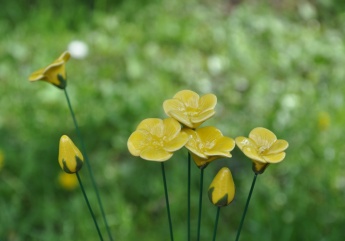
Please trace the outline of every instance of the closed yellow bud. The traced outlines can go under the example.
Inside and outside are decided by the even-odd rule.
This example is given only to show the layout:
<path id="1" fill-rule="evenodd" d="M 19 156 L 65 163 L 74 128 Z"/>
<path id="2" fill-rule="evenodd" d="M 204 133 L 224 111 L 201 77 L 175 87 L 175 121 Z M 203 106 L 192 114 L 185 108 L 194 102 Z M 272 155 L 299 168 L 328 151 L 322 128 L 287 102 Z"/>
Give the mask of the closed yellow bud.
<path id="1" fill-rule="evenodd" d="M 219 207 L 227 206 L 228 205 L 233 201 L 235 194 L 235 187 L 231 172 L 229 168 L 225 167 L 221 168 L 213 180 L 209 188 L 208 193 L 209 198 L 211 202 L 215 205 Z"/>
<path id="2" fill-rule="evenodd" d="M 59 150 L 59 155 L 58 159 L 60 166 L 64 172 L 72 174 L 78 172 L 81 168 L 83 164 L 84 159 L 83 156 L 80 151 L 75 145 L 72 141 L 67 135 L 63 135 L 60 139 Z"/>

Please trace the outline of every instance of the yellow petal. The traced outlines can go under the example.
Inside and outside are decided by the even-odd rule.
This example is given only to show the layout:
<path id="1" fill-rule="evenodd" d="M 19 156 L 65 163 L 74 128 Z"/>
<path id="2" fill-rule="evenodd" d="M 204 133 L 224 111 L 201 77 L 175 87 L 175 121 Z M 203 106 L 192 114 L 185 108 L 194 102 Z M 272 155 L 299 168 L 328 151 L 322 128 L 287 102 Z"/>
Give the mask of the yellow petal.
<path id="1" fill-rule="evenodd" d="M 193 116 L 190 118 L 192 123 L 193 123 L 193 127 L 195 128 L 199 127 L 202 123 L 212 117 L 215 113 L 215 111 L 214 110 L 210 110 L 208 111 L 202 112 L 197 115 Z"/>
<path id="2" fill-rule="evenodd" d="M 222 207 L 228 205 L 233 201 L 235 194 L 235 187 L 231 172 L 228 167 L 223 167 L 216 175 L 211 184 L 209 187 L 208 194 L 210 201 L 215 205 L 219 207 Z"/>
<path id="3" fill-rule="evenodd" d="M 236 145 L 242 150 L 245 146 L 248 146 L 254 149 L 258 148 L 257 147 L 254 141 L 248 138 L 240 136 L 240 137 L 235 138 Z"/>
<path id="4" fill-rule="evenodd" d="M 277 140 L 270 148 L 267 152 L 266 154 L 269 155 L 273 154 L 277 154 L 281 152 L 282 152 L 287 149 L 289 145 L 287 141 L 283 140 Z"/>
<path id="5" fill-rule="evenodd" d="M 40 69 L 36 71 L 29 76 L 29 81 L 33 81 L 31 82 L 41 80 L 44 78 L 43 72 L 44 74 L 45 69 L 43 68 L 41 69 Z"/>
<path id="6" fill-rule="evenodd" d="M 224 136 L 218 139 L 217 140 L 215 146 L 211 149 L 214 150 L 220 150 L 224 151 L 229 152 L 233 150 L 235 146 L 235 142 L 232 138 L 226 137 L 225 138 Z"/>
<path id="7" fill-rule="evenodd" d="M 163 103 L 163 108 L 166 114 L 170 116 L 169 113 L 171 111 L 177 111 L 175 110 L 181 111 L 185 111 L 185 106 L 183 102 L 181 100 L 177 99 L 168 99 L 170 100 L 165 100 Z"/>
<path id="8" fill-rule="evenodd" d="M 76 176 L 77 175 L 71 175 L 64 172 L 60 172 L 62 173 L 59 173 L 58 180 L 59 185 L 64 189 L 70 191 L 74 190 L 78 185 L 78 180 Z"/>
<path id="9" fill-rule="evenodd" d="M 217 140 L 223 136 L 220 130 L 212 126 L 206 126 L 208 127 L 203 127 L 199 129 L 195 130 L 197 134 L 204 144 L 208 146 L 208 149 L 212 148 L 216 143 L 216 139 Z"/>
<path id="10" fill-rule="evenodd" d="M 264 149 L 269 149 L 272 145 L 277 139 L 274 133 L 269 130 L 265 128 L 260 127 L 256 127 L 258 128 L 255 128 L 250 132 L 249 137 L 250 138 L 255 142 L 257 146 L 262 147 L 266 148 Z"/>
<path id="11" fill-rule="evenodd" d="M 171 110 L 171 111 L 167 113 L 167 114 L 178 121 L 182 124 L 188 127 L 193 129 L 195 128 L 193 124 L 190 120 L 189 116 L 184 113 L 184 112 L 176 110 Z"/>
<path id="12" fill-rule="evenodd" d="M 162 162 L 167 160 L 172 157 L 173 154 L 164 150 L 165 149 L 159 149 L 149 146 L 148 146 L 140 153 L 140 157 L 144 159 L 149 161 L 153 161 Z"/>
<path id="13" fill-rule="evenodd" d="M 253 148 L 249 146 L 244 146 L 242 150 L 243 153 L 249 158 L 253 160 L 260 161 L 258 162 L 266 163 L 266 162 L 259 154 L 256 148 Z"/>
<path id="14" fill-rule="evenodd" d="M 178 99 L 182 101 L 186 107 L 194 108 L 198 108 L 199 100 L 199 95 L 196 93 L 192 91 L 188 90 L 182 90 L 175 94 L 174 99 Z"/>
<path id="15" fill-rule="evenodd" d="M 188 139 L 188 135 L 186 133 L 182 132 L 180 132 L 175 138 L 168 142 L 164 144 L 164 150 L 168 151 L 169 152 L 173 152 L 178 150 L 184 146 L 187 143 Z"/>
<path id="16" fill-rule="evenodd" d="M 157 118 L 147 118 L 140 122 L 141 123 L 137 126 L 136 130 L 143 129 L 141 130 L 146 130 L 147 132 L 152 133 L 152 128 L 155 126 L 163 126 L 163 123 L 161 119 Z"/>
<path id="17" fill-rule="evenodd" d="M 130 153 L 135 156 L 139 156 L 141 151 L 147 146 L 150 141 L 150 135 L 147 130 L 141 129 L 132 133 L 128 140 L 127 145 L 128 148 Z"/>
<path id="18" fill-rule="evenodd" d="M 59 156 L 58 158 L 61 169 L 67 173 L 74 173 L 80 170 L 82 166 L 84 160 L 82 154 L 69 137 L 65 135 L 64 135 L 60 138 L 59 151 Z"/>
<path id="19" fill-rule="evenodd" d="M 286 154 L 285 152 L 282 152 L 277 154 L 267 155 L 263 156 L 263 158 L 266 162 L 271 163 L 278 163 L 280 162 L 285 158 Z"/>
<path id="20" fill-rule="evenodd" d="M 180 133 L 181 129 L 181 125 L 179 122 L 172 118 L 168 118 L 163 120 L 164 130 L 163 136 L 164 136 L 168 139 L 165 141 L 169 141 L 173 139 Z"/>
<path id="21" fill-rule="evenodd" d="M 199 101 L 199 109 L 203 110 L 203 112 L 205 112 L 214 109 L 217 103 L 217 97 L 213 94 L 207 94 L 203 96 L 202 96 Z"/>
<path id="22" fill-rule="evenodd" d="M 203 152 L 200 147 L 202 142 L 199 137 L 198 134 L 194 130 L 186 128 L 183 128 L 182 132 L 183 132 L 187 133 L 188 137 L 188 140 L 185 146 L 188 150 L 201 158 L 206 159 L 207 157 Z"/>

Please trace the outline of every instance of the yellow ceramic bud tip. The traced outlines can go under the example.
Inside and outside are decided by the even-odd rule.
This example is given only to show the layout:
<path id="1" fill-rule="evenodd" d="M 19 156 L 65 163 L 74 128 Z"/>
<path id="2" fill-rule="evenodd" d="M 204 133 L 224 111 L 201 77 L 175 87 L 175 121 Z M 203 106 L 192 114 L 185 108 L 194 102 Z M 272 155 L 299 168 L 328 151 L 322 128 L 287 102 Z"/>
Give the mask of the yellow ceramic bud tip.
<path id="1" fill-rule="evenodd" d="M 59 155 L 58 159 L 60 166 L 64 172 L 72 174 L 78 172 L 81 168 L 83 164 L 84 159 L 83 156 L 80 151 L 75 145 L 69 137 L 65 135 L 64 135 L 60 138 L 59 149 Z"/>
<path id="2" fill-rule="evenodd" d="M 219 207 L 227 206 L 228 205 L 233 201 L 235 194 L 235 187 L 231 172 L 229 168 L 225 167 L 221 168 L 213 180 L 209 188 L 208 193 L 209 198 L 212 203 L 213 204 Z"/>

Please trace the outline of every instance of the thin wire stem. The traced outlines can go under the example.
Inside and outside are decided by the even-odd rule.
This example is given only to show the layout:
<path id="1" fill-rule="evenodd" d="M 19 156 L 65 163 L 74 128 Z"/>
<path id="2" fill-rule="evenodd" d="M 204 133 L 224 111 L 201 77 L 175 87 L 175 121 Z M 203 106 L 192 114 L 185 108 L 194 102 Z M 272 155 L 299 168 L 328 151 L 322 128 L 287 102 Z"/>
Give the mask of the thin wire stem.
<path id="1" fill-rule="evenodd" d="M 240 236 L 241 231 L 244 221 L 248 208 L 249 204 L 252 194 L 256 181 L 257 175 L 259 174 L 255 173 L 254 176 L 250 190 L 246 203 L 245 207 L 240 224 L 237 234 L 236 239 L 236 241 L 238 241 Z"/>
<path id="2" fill-rule="evenodd" d="M 110 231 L 109 226 L 107 221 L 102 203 L 97 185 L 96 184 L 94 176 L 89 159 L 87 155 L 86 150 L 81 133 L 79 129 L 77 121 L 68 95 L 66 88 L 65 87 L 64 91 L 68 106 L 74 123 L 77 134 L 81 144 L 82 153 L 83 153 L 86 165 L 90 176 L 94 191 L 95 191 L 99 207 L 100 207 L 101 212 L 106 228 L 108 235 L 110 240 L 113 241 L 113 238 Z"/>
<path id="3" fill-rule="evenodd" d="M 191 201 L 190 197 L 191 193 L 191 156 L 189 150 L 188 153 L 188 195 L 187 200 L 188 206 L 187 210 L 188 214 L 187 221 L 187 229 L 188 241 L 190 241 L 191 236 L 190 233 L 190 229 L 191 225 L 190 221 L 191 211 L 190 212 L 191 205 Z"/>
<path id="4" fill-rule="evenodd" d="M 197 241 L 201 240 L 200 239 L 200 234 L 201 220 L 202 204 L 203 185 L 204 168 L 201 168 L 200 175 L 200 183 L 199 200 L 199 215 L 198 220 L 197 237 Z"/>
<path id="5" fill-rule="evenodd" d="M 213 235 L 213 241 L 217 240 L 216 239 L 216 236 L 218 223 L 220 210 L 220 207 L 217 207 L 216 217 L 215 222 L 214 232 Z"/>
<path id="6" fill-rule="evenodd" d="M 76 175 L 78 179 L 83 195 L 87 204 L 89 210 L 93 219 L 95 225 L 101 241 L 103 241 L 103 238 L 101 233 L 97 222 L 94 214 L 91 207 L 85 191 L 81 180 L 79 175 L 77 171 L 76 174 Z"/>
<path id="7" fill-rule="evenodd" d="M 164 162 L 161 162 L 161 166 L 163 179 L 165 195 L 167 211 L 168 215 L 168 220 L 169 224 L 170 234 L 171 241 L 173 241 L 174 240 L 173 235 L 172 223 L 171 218 L 169 202 L 169 200 L 167 188 L 166 177 L 165 173 Z"/>

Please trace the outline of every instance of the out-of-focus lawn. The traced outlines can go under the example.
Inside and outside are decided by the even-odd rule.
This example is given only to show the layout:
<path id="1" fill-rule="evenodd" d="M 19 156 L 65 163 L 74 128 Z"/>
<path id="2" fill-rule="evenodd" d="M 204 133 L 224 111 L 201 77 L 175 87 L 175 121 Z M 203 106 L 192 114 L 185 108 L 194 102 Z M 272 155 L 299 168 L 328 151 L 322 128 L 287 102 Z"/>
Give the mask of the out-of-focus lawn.
<path id="1" fill-rule="evenodd" d="M 62 91 L 46 83 L 29 83 L 27 79 L 30 73 L 46 65 L 59 56 L 72 40 L 81 40 L 89 46 L 89 55 L 83 59 L 72 59 L 67 63 L 68 89 L 101 193 L 111 230 L 117 240 L 169 240 L 169 234 L 159 165 L 130 156 L 126 144 L 128 137 L 142 119 L 150 117 L 165 118 L 161 103 L 183 89 L 191 89 L 201 94 L 214 93 L 218 98 L 215 116 L 206 124 L 214 125 L 229 137 L 246 136 L 255 127 L 260 126 L 268 128 L 290 143 L 284 163 L 270 166 L 264 174 L 259 175 L 240 240 L 270 241 L 311 240 L 335 241 L 343 239 L 345 220 L 345 154 L 343 132 L 344 127 L 345 26 L 342 14 L 335 16 L 332 22 L 319 21 L 322 12 L 307 2 L 297 4 L 296 11 L 285 12 L 281 9 L 250 3 L 243 3 L 231 8 L 225 2 L 171 1 L 162 0 L 143 4 L 122 4 L 112 12 L 94 11 L 90 16 L 73 11 L 57 13 L 52 7 L 40 8 L 27 19 L 15 23 L 0 19 L 0 148 L 4 158 L 0 176 L 0 240 L 16 241 L 21 240 L 97 240 L 97 234 L 79 188 L 70 191 L 62 188 L 58 181 L 60 170 L 57 160 L 59 137 L 65 133 L 77 141 L 77 136 Z M 232 159 L 213 162 L 205 171 L 205 190 L 202 225 L 202 240 L 211 240 L 216 209 L 207 200 L 206 189 L 219 168 L 225 164 L 231 168 L 236 186 L 235 202 L 221 210 L 217 240 L 234 240 L 253 174 L 250 161 L 235 148 Z M 186 240 L 186 162 L 187 152 L 184 148 L 166 163 L 166 167 L 175 239 Z M 199 178 L 196 166 L 193 170 L 192 203 L 192 235 L 196 233 Z M 85 167 L 81 172 L 90 200 L 94 207 L 98 221 L 102 221 Z M 105 227 L 101 222 L 101 228 L 106 238 Z"/>

